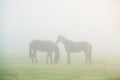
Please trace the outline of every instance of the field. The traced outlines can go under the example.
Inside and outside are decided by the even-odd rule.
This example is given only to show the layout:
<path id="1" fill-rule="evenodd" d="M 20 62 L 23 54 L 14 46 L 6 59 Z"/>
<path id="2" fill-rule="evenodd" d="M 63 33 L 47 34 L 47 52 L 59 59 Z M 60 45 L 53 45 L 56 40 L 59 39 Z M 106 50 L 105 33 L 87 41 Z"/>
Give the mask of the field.
<path id="1" fill-rule="evenodd" d="M 30 60 L 29 59 L 28 54 L 24 53 L 2 53 L 0 59 L 0 80 L 120 80 L 120 60 L 119 58 L 120 56 L 112 57 L 114 56 L 110 55 L 109 56 L 105 54 L 95 53 L 93 55 L 93 61 L 92 65 L 86 65 L 85 62 L 84 54 L 83 53 L 79 54 L 71 54 L 72 58 L 72 63 L 69 65 L 66 64 L 66 54 L 61 54 L 61 56 L 59 64 L 55 65 L 47 64 L 45 64 L 45 61 L 46 55 L 47 54 L 38 52 L 37 56 L 39 61 L 39 64 L 32 64 Z"/>

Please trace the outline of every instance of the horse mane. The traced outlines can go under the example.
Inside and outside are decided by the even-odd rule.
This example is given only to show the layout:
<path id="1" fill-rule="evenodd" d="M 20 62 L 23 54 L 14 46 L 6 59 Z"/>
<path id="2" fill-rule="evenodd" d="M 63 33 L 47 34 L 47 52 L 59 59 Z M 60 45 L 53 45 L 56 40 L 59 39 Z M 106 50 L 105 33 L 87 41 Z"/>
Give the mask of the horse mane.
<path id="1" fill-rule="evenodd" d="M 72 43 L 76 43 L 74 42 L 71 40 L 70 40 L 63 36 L 58 36 L 68 42 Z"/>

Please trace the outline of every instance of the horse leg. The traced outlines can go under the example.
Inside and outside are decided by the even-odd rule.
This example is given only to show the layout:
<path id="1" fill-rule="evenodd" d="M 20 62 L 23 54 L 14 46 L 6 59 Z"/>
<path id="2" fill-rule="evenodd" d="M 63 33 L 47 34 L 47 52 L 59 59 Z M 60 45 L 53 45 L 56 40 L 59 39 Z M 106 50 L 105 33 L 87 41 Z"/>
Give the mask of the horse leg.
<path id="1" fill-rule="evenodd" d="M 88 64 L 88 55 L 87 51 L 84 51 L 86 58 L 86 64 Z"/>
<path id="2" fill-rule="evenodd" d="M 37 65 L 38 61 L 36 55 L 36 49 L 34 52 L 34 58 Z"/>
<path id="3" fill-rule="evenodd" d="M 88 60 L 88 55 L 86 53 L 86 64 L 88 64 L 89 58 Z"/>
<path id="4" fill-rule="evenodd" d="M 68 62 L 66 63 L 70 64 L 70 52 L 67 52 L 68 60 Z"/>
<path id="5" fill-rule="evenodd" d="M 88 58 L 88 62 L 90 66 L 91 64 L 91 46 L 88 46 L 87 54 Z"/>
<path id="6" fill-rule="evenodd" d="M 86 59 L 86 64 L 91 64 L 91 50 L 89 49 L 85 51 Z"/>
<path id="7" fill-rule="evenodd" d="M 33 63 L 34 63 L 33 58 L 33 50 L 31 49 L 30 57 L 32 62 Z"/>
<path id="8" fill-rule="evenodd" d="M 92 65 L 91 64 L 91 56 L 88 52 L 86 55 L 86 64 Z"/>
<path id="9" fill-rule="evenodd" d="M 48 59 L 50 54 L 48 53 L 47 52 L 46 64 L 48 64 Z"/>
<path id="10" fill-rule="evenodd" d="M 91 57 L 92 53 L 92 46 L 90 46 L 89 53 L 90 59 L 89 57 L 90 61 L 89 59 L 90 66 L 92 63 Z"/>
<path id="11" fill-rule="evenodd" d="M 36 50 L 33 51 L 33 55 L 32 60 L 33 64 L 36 63 L 37 63 L 36 52 Z"/>
<path id="12" fill-rule="evenodd" d="M 89 57 L 89 63 L 91 66 L 92 61 L 91 63 L 91 54 Z"/>
<path id="13" fill-rule="evenodd" d="M 34 51 L 33 49 L 33 54 L 31 56 L 33 65 L 34 63 Z"/>
<path id="14" fill-rule="evenodd" d="M 50 51 L 50 56 L 51 64 L 53 64 L 52 57 L 52 53 Z"/>
<path id="15" fill-rule="evenodd" d="M 90 66 L 92 62 L 91 61 L 91 51 L 89 51 L 88 55 L 89 61 Z"/>
<path id="16" fill-rule="evenodd" d="M 56 55 L 54 59 L 54 64 L 57 64 L 58 61 L 57 60 L 58 57 Z"/>

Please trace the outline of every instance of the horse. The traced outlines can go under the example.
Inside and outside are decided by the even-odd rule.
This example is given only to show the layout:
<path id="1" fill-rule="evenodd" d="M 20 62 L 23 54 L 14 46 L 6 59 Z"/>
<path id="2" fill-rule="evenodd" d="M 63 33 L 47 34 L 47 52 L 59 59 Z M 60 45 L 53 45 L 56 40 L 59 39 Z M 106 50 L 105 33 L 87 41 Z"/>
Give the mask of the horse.
<path id="1" fill-rule="evenodd" d="M 34 63 L 38 63 L 38 61 L 36 55 L 36 51 L 39 50 L 37 51 L 47 52 L 46 65 L 48 62 L 48 58 L 50 57 L 51 64 L 53 64 L 52 57 L 52 52 L 56 53 L 55 54 L 54 63 L 57 64 L 59 59 L 59 49 L 57 45 L 55 44 L 57 43 L 54 43 L 51 41 L 35 40 L 34 40 L 30 42 L 29 47 L 29 57 L 32 61 L 33 65 Z"/>
<path id="2" fill-rule="evenodd" d="M 56 43 L 62 42 L 67 53 L 67 64 L 70 64 L 70 60 L 71 56 L 70 58 L 70 53 L 75 52 L 79 52 L 83 51 L 85 53 L 86 59 L 86 64 L 91 64 L 91 53 L 92 45 L 89 43 L 84 41 L 78 42 L 74 42 L 70 40 L 69 40 L 66 38 L 62 36 L 58 36 L 57 41 L 56 39 Z"/>

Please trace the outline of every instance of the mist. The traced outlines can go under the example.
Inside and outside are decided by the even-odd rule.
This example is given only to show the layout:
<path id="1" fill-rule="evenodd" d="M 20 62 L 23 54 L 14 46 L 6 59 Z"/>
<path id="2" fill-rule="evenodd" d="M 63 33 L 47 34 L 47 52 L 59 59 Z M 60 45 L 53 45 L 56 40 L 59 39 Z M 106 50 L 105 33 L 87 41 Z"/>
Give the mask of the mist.
<path id="1" fill-rule="evenodd" d="M 120 35 L 119 31 L 120 23 L 120 4 L 119 6 L 120 1 L 118 0 L 58 0 L 60 1 L 54 0 L 2 0 L 0 1 L 1 5 L 1 15 L 0 13 L 1 19 L 1 47 L 2 51 L 27 51 L 28 49 L 29 42 L 35 39 L 46 40 L 50 40 L 54 42 L 55 42 L 58 36 L 61 35 L 75 42 L 82 41 L 86 41 L 92 44 L 93 46 L 94 51 L 113 52 L 119 53 L 120 51 Z"/>

